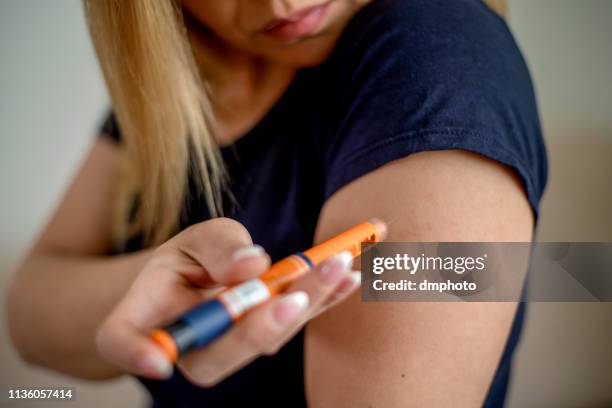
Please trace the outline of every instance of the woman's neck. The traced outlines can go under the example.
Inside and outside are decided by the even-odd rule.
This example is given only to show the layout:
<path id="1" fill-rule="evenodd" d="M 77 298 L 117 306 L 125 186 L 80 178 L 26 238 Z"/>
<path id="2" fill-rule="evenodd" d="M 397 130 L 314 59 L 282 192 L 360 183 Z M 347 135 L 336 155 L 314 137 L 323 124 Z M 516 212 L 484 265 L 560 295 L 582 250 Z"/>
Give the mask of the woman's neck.
<path id="1" fill-rule="evenodd" d="M 245 134 L 258 123 L 287 90 L 297 72 L 295 68 L 281 65 L 230 47 L 223 43 L 210 33 L 200 28 L 191 31 L 193 48 L 201 74 L 207 85 L 218 127 L 217 141 L 222 145 L 230 144 Z"/>

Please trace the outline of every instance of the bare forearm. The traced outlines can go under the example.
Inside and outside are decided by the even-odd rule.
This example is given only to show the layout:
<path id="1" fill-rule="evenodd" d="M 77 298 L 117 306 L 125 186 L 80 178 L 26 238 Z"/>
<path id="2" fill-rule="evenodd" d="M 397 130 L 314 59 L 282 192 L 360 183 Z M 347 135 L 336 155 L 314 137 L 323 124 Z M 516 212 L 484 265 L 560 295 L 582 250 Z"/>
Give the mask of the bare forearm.
<path id="1" fill-rule="evenodd" d="M 97 327 L 125 292 L 150 255 L 150 250 L 129 255 L 112 257 L 88 257 L 39 251 L 31 256 L 24 264 L 10 289 L 7 307 L 10 331 L 13 341 L 23 358 L 33 364 L 44 366 L 75 376 L 92 379 L 112 377 L 119 374 L 101 359 L 96 351 L 94 339 Z"/>

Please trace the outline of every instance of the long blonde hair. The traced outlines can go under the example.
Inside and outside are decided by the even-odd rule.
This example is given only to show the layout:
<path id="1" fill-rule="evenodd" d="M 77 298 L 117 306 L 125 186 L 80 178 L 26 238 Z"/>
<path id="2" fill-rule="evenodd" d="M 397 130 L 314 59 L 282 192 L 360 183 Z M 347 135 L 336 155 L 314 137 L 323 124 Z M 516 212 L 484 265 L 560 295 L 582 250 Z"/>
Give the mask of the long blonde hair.
<path id="1" fill-rule="evenodd" d="M 155 245 L 164 241 L 176 230 L 190 178 L 196 185 L 196 192 L 203 196 L 213 217 L 222 214 L 222 193 L 226 179 L 223 164 L 214 136 L 215 124 L 210 101 L 196 63 L 183 18 L 179 0 L 84 0 L 91 34 L 112 101 L 112 105 L 122 133 L 122 170 L 119 180 L 114 235 L 117 243 L 121 243 L 134 233 L 142 233 L 147 244 Z M 496 11 L 505 12 L 505 0 L 485 0 Z"/>
<path id="2" fill-rule="evenodd" d="M 120 242 L 136 232 L 143 233 L 146 242 L 152 245 L 162 243 L 176 229 L 191 173 L 197 192 L 203 195 L 213 216 L 221 213 L 221 194 L 225 172 L 214 138 L 214 120 L 211 106 L 194 60 L 180 8 L 172 0 L 84 0 L 91 33 L 122 135 L 122 166 L 115 223 L 115 238 Z M 134 201 L 138 205 L 133 212 Z"/>

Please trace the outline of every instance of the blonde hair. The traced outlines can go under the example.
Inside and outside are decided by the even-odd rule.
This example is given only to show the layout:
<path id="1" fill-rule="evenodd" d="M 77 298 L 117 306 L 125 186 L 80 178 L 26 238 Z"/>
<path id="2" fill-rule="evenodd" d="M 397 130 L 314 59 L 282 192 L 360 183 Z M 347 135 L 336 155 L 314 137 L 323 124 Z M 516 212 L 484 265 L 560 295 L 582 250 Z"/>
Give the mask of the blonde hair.
<path id="1" fill-rule="evenodd" d="M 507 17 L 507 1 L 505 0 L 484 0 L 487 5 L 492 9 L 502 16 Z"/>
<path id="2" fill-rule="evenodd" d="M 213 217 L 221 213 L 221 197 L 225 174 L 222 161 L 214 137 L 214 120 L 210 103 L 196 65 L 187 35 L 180 8 L 172 0 L 85 0 L 85 7 L 93 41 L 110 94 L 114 111 L 122 132 L 122 169 L 119 186 L 115 224 L 115 237 L 119 243 L 134 233 L 143 233 L 146 242 L 152 245 L 162 243 L 176 230 L 190 177 L 196 184 L 197 193 L 203 195 Z"/>
<path id="3" fill-rule="evenodd" d="M 226 177 L 224 168 L 214 136 L 214 119 L 210 102 L 196 62 L 178 0 L 85 0 L 85 8 L 93 41 L 109 91 L 114 111 L 122 133 L 122 157 L 114 224 L 114 239 L 120 244 L 133 234 L 142 233 L 147 244 L 155 245 L 163 242 L 176 230 L 190 179 L 195 183 L 196 193 L 203 196 L 213 217 L 222 214 L 222 193 Z M 505 0 L 485 0 L 490 7 L 503 14 L 505 10 Z"/>

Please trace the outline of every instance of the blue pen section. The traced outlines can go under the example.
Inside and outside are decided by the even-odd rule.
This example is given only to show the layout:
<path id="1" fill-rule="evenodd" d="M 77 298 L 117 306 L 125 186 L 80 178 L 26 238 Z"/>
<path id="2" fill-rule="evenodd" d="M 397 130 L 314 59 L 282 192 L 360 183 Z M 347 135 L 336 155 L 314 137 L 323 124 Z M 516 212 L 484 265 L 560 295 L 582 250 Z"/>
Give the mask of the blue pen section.
<path id="1" fill-rule="evenodd" d="M 224 334 L 232 325 L 233 321 L 232 317 L 222 302 L 217 299 L 212 299 L 195 307 L 180 317 L 180 319 L 164 329 L 172 336 L 180 355 L 194 348 L 202 347 L 207 345 L 217 338 Z M 313 263 L 304 253 L 299 252 L 293 255 L 298 257 L 302 260 L 312 269 Z"/>
<path id="2" fill-rule="evenodd" d="M 185 344 L 183 348 L 201 347 L 207 345 L 227 331 L 232 325 L 233 319 L 222 303 L 218 299 L 213 299 L 194 308 L 181 317 L 181 321 L 185 323 L 188 327 L 193 336 L 189 344 Z"/>
<path id="3" fill-rule="evenodd" d="M 305 261 L 309 268 L 313 268 L 314 267 L 313 263 L 309 257 L 305 254 L 302 252 L 298 252 L 294 254 Z"/>

